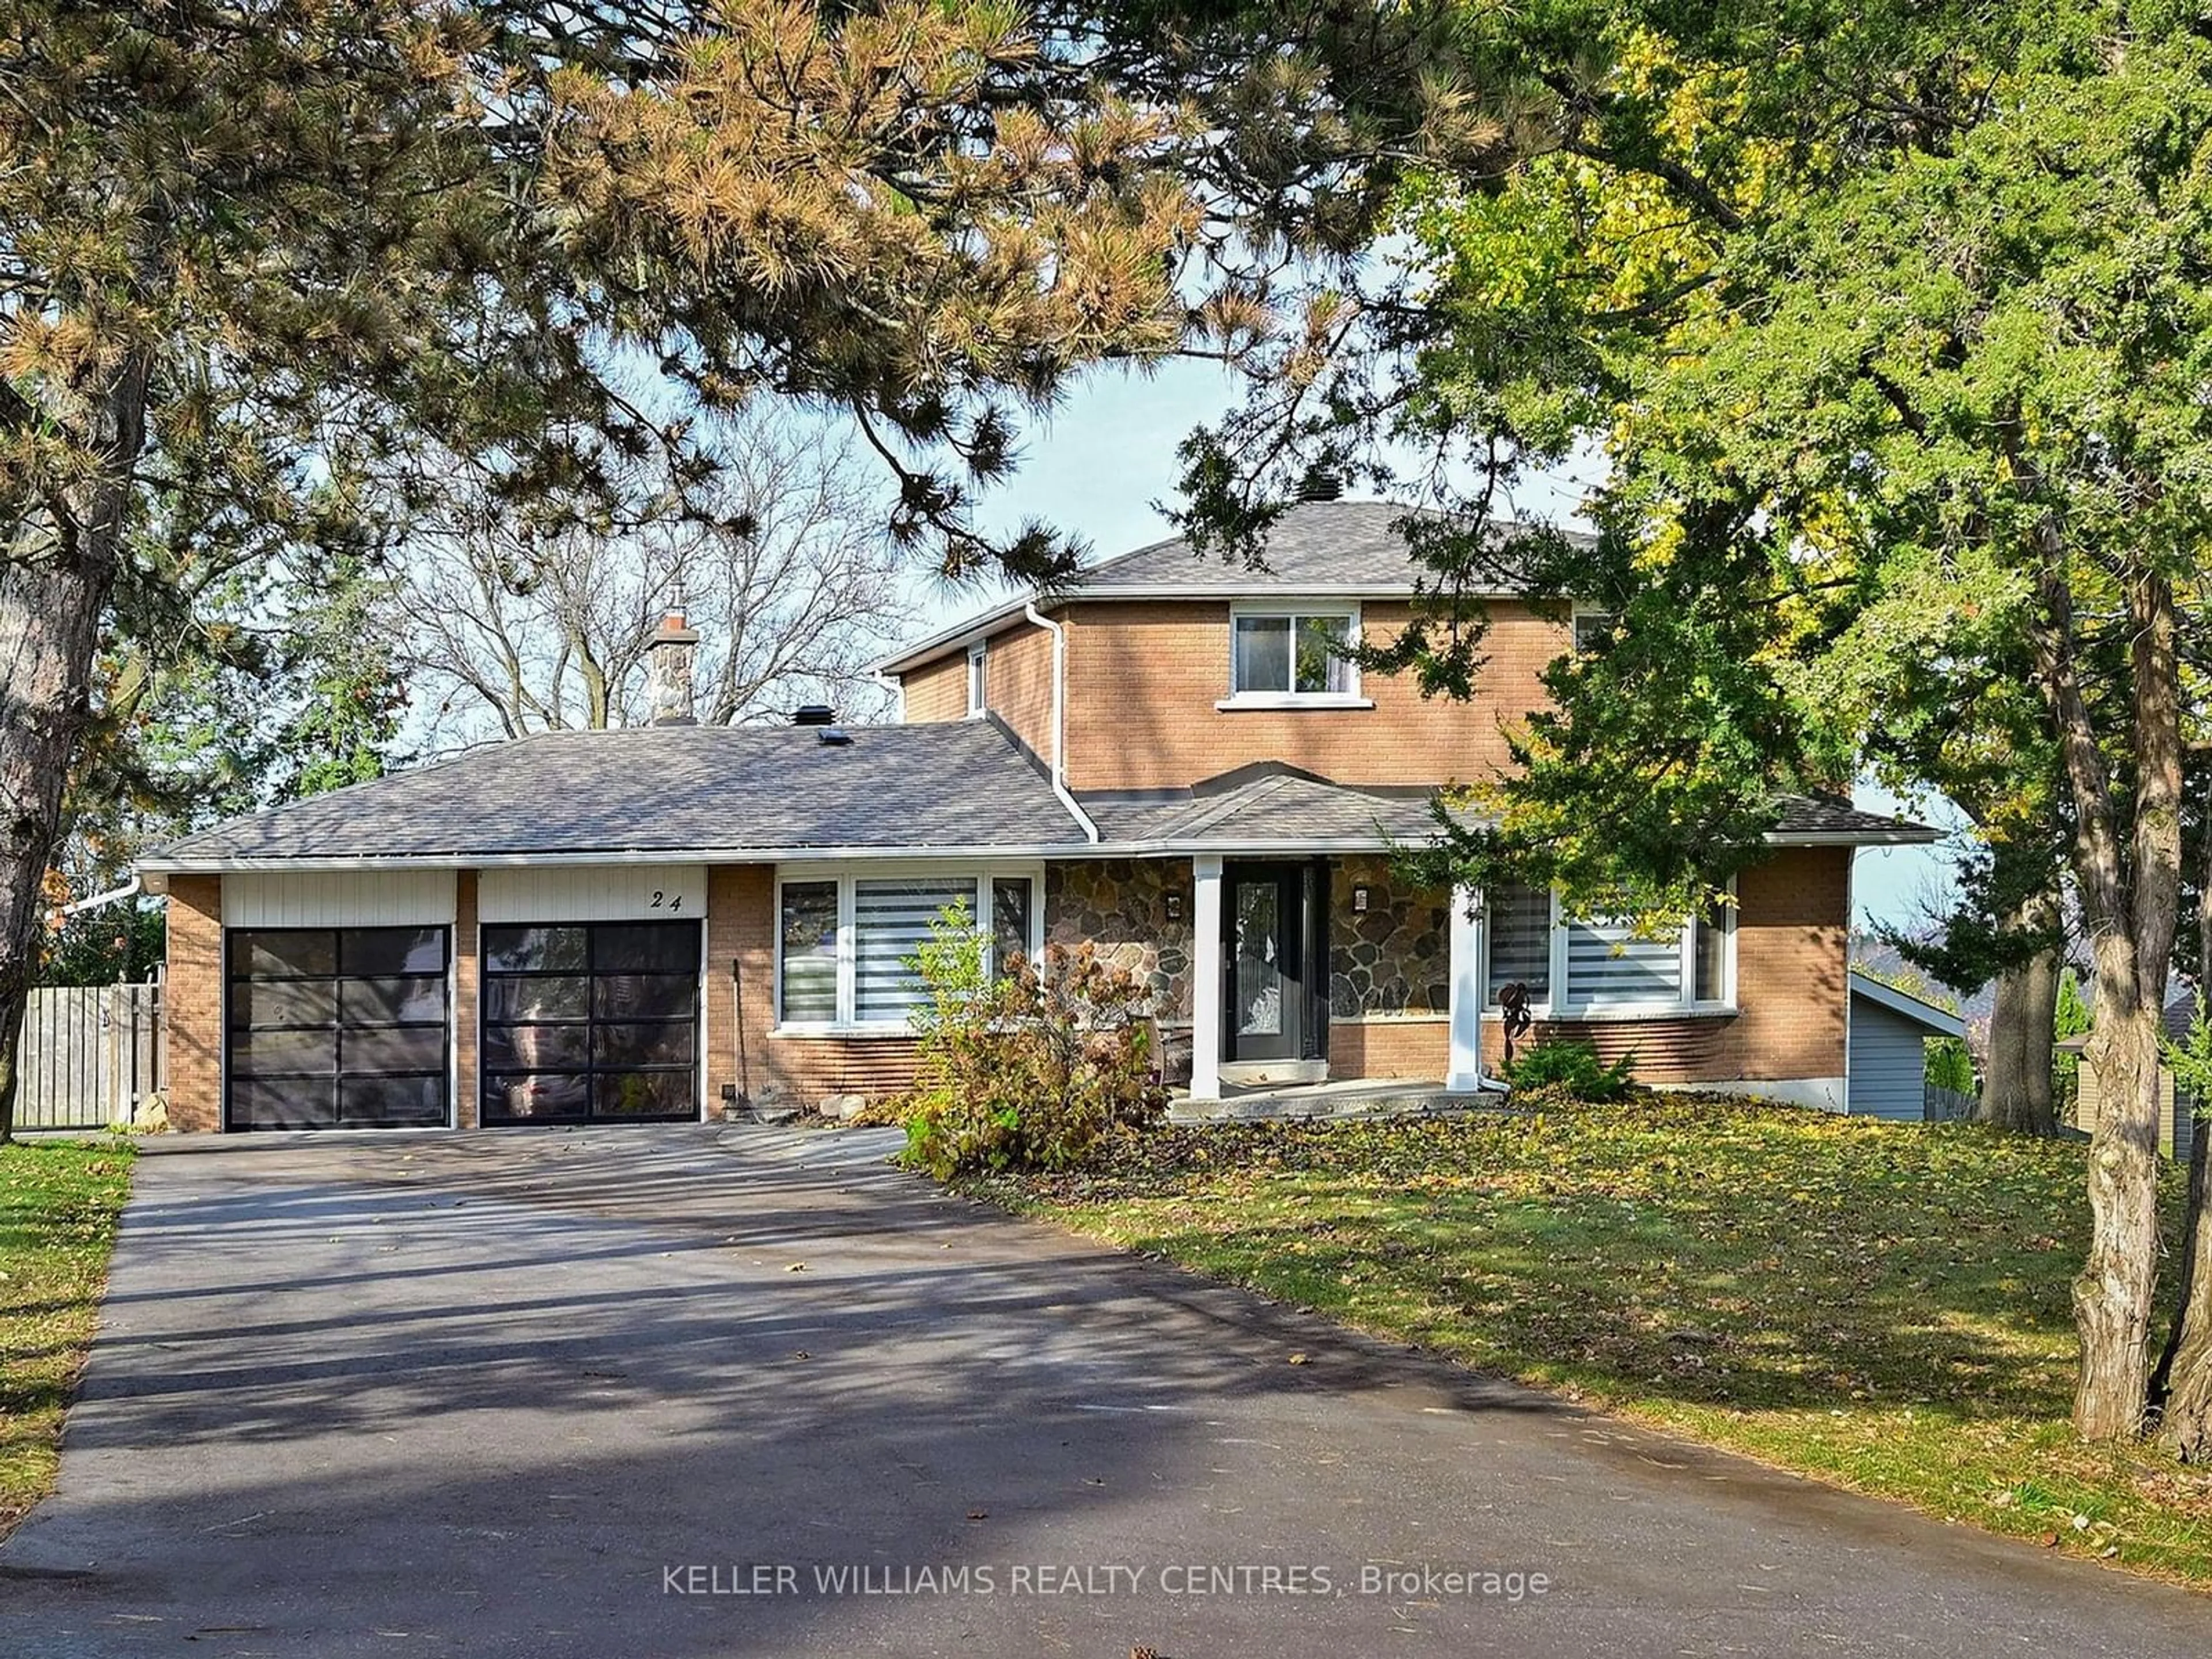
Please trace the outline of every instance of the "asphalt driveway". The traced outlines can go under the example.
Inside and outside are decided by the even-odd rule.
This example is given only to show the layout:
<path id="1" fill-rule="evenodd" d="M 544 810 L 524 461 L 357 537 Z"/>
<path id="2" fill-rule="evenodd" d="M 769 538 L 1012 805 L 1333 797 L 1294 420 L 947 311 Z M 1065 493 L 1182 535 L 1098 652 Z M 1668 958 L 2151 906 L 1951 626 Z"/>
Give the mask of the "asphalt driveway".
<path id="1" fill-rule="evenodd" d="M 985 1211 L 872 1164 L 866 1140 L 698 1129 L 490 1133 L 151 1156 L 141 1164 L 82 1398 L 69 1422 L 60 1492 L 0 1548 L 0 1656 L 522 1656 L 635 1659 L 753 1655 L 1212 1656 L 1558 1655 L 2204 1653 L 2212 1603 L 1605 1423 L 1413 1356 L 1354 1342 L 1285 1310 Z"/>

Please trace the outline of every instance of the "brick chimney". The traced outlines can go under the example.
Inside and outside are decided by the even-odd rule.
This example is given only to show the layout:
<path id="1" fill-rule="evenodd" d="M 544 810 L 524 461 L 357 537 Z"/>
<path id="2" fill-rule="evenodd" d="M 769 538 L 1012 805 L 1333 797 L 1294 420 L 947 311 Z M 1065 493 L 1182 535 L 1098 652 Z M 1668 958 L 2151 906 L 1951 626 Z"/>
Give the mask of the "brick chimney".
<path id="1" fill-rule="evenodd" d="M 684 610 L 673 607 L 665 613 L 647 650 L 648 679 L 652 707 L 651 723 L 655 726 L 696 725 L 693 695 L 693 667 L 699 633 L 687 626 Z"/>

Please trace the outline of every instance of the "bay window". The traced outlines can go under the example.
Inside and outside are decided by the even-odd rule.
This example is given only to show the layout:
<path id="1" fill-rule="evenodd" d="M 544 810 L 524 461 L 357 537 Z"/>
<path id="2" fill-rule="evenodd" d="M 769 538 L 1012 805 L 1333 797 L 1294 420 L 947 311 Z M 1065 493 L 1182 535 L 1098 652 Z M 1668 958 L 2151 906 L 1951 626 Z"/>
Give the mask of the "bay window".
<path id="1" fill-rule="evenodd" d="M 787 872 L 779 880 L 776 981 L 778 1027 L 888 1033 L 909 1030 L 910 1015 L 927 1000 L 927 993 L 908 964 L 939 916 L 955 905 L 964 906 L 985 943 L 988 970 L 997 973 L 1014 951 L 1034 957 L 1042 949 L 1042 869 L 1024 870 L 914 871 L 866 874 Z"/>

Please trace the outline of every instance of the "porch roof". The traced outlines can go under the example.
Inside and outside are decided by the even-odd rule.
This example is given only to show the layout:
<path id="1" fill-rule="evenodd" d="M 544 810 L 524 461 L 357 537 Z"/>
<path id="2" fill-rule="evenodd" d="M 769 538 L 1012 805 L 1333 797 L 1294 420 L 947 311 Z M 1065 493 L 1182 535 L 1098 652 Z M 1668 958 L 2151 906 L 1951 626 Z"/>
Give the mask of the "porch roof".
<path id="1" fill-rule="evenodd" d="M 1079 798 L 1109 851 L 1118 847 L 1202 851 L 1375 851 L 1428 837 L 1435 827 L 1427 789 L 1381 789 L 1339 785 L 1291 768 L 1247 768 L 1191 790 Z"/>

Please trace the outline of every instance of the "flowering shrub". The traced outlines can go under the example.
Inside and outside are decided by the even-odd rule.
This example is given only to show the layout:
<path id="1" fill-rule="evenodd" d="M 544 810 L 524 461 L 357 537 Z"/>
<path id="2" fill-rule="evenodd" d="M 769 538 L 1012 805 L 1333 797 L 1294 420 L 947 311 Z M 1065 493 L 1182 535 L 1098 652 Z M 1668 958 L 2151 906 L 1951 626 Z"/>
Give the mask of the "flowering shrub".
<path id="1" fill-rule="evenodd" d="M 1091 1159 L 1117 1137 L 1142 1130 L 1161 1120 L 1167 1099 L 1152 1063 L 1150 992 L 1133 974 L 1100 957 L 1094 946 L 1049 947 L 1041 965 L 1017 954 L 989 973 L 983 941 L 959 906 L 940 916 L 909 963 L 929 989 L 930 1000 L 913 1016 L 919 1036 L 917 1082 L 900 1108 L 908 1137 L 904 1160 L 940 1179 L 980 1171 L 1068 1169 Z"/>

